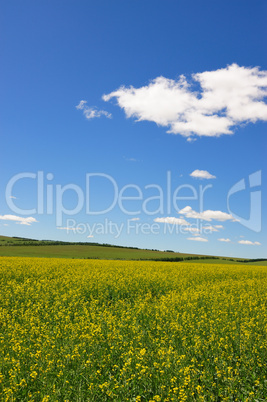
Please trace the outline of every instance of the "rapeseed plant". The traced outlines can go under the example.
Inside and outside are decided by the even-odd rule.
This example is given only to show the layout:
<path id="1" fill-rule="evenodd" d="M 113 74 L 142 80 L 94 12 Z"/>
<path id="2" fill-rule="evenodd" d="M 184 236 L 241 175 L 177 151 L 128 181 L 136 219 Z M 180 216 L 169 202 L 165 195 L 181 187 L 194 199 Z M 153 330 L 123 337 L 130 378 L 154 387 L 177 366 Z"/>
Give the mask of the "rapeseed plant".
<path id="1" fill-rule="evenodd" d="M 0 262 L 1 290 L 0 320 L 1 324 L 0 341 L 1 348 L 0 391 L 3 401 L 32 401 L 36 402 L 75 401 L 181 401 L 266 401 L 266 386 L 267 268 L 258 266 L 219 265 L 184 263 L 51 259 L 1 257 Z"/>

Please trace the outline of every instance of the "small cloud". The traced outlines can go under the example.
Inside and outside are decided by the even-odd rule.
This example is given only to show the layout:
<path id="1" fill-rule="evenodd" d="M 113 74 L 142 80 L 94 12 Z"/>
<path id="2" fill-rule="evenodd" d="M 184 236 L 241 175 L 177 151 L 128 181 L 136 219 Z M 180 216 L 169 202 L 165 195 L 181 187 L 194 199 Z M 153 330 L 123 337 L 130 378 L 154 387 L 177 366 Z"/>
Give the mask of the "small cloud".
<path id="1" fill-rule="evenodd" d="M 76 109 L 80 110 L 84 109 L 84 108 L 86 105 L 87 101 L 83 100 L 79 101 L 81 102 L 76 106 Z"/>
<path id="2" fill-rule="evenodd" d="M 187 142 L 192 142 L 196 141 L 196 138 L 190 137 L 188 137 L 187 140 Z"/>
<path id="3" fill-rule="evenodd" d="M 91 235 L 88 235 L 87 238 L 93 238 L 95 236 Z"/>
<path id="4" fill-rule="evenodd" d="M 230 242 L 232 241 L 228 238 L 224 239 L 226 238 L 221 238 L 219 239 L 218 240 L 218 241 L 225 242 Z"/>
<path id="5" fill-rule="evenodd" d="M 195 170 L 189 175 L 192 177 L 200 179 L 214 179 L 217 177 L 211 174 L 207 171 L 203 170 L 197 170 L 199 169 Z"/>
<path id="6" fill-rule="evenodd" d="M 186 216 L 186 218 L 201 219 L 207 221 L 217 220 L 218 221 L 225 221 L 230 220 L 235 221 L 235 218 L 231 215 L 227 213 L 220 211 L 208 210 L 201 212 L 200 213 L 193 210 L 190 206 L 187 206 L 178 212 L 178 213 Z"/>
<path id="7" fill-rule="evenodd" d="M 239 244 L 246 245 L 261 245 L 261 243 L 256 241 L 257 242 L 248 241 L 250 240 L 242 240 L 238 241 Z"/>
<path id="8" fill-rule="evenodd" d="M 18 198 L 14 196 L 10 196 L 11 199 L 16 199 Z"/>
<path id="9" fill-rule="evenodd" d="M 154 222 L 170 224 L 190 226 L 190 224 L 182 218 L 168 217 L 164 217 L 162 218 L 158 218 L 154 219 Z"/>
<path id="10" fill-rule="evenodd" d="M 210 225 L 206 225 L 201 228 L 203 229 L 205 233 L 212 232 L 218 232 L 218 229 L 214 226 Z"/>
<path id="11" fill-rule="evenodd" d="M 13 215 L 0 215 L 0 220 L 5 220 L 12 221 L 18 224 L 27 225 L 29 226 L 30 225 L 33 223 L 39 222 L 34 218 L 32 217 L 26 217 L 28 218 L 22 217 L 21 217 Z"/>
<path id="12" fill-rule="evenodd" d="M 214 227 L 219 229 L 223 229 L 223 225 L 214 225 Z"/>
<path id="13" fill-rule="evenodd" d="M 84 114 L 86 118 L 87 119 L 100 118 L 98 117 L 104 116 L 111 119 L 112 115 L 106 111 L 102 110 L 99 110 L 95 108 L 86 108 L 88 109 L 84 110 Z"/>
<path id="14" fill-rule="evenodd" d="M 30 223 L 26 221 L 23 221 L 19 222 L 14 222 L 17 224 L 30 226 Z"/>
<path id="15" fill-rule="evenodd" d="M 127 221 L 138 221 L 141 219 L 137 217 L 136 218 L 132 218 Z"/>
<path id="16" fill-rule="evenodd" d="M 207 242 L 209 241 L 205 238 L 199 237 L 190 237 L 192 238 L 187 238 L 187 240 L 196 241 L 203 242 Z"/>
<path id="17" fill-rule="evenodd" d="M 87 101 L 83 100 L 81 100 L 79 104 L 75 107 L 77 108 L 75 109 L 82 110 L 85 117 L 89 120 L 94 118 L 98 118 L 102 116 L 104 116 L 108 118 L 112 118 L 112 114 L 104 110 L 99 110 L 99 109 L 95 107 L 91 107 L 87 106 Z"/>

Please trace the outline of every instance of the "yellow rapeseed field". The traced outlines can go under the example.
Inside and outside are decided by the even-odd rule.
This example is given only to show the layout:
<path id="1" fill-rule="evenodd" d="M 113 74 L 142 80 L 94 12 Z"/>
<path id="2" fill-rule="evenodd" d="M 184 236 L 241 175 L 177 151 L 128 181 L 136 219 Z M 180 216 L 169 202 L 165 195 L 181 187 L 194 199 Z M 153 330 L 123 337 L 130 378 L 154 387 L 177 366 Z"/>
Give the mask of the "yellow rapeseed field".
<path id="1" fill-rule="evenodd" d="M 1 346 L 0 386 L 1 401 L 71 401 L 120 401 L 267 401 L 267 340 L 266 336 L 267 322 L 266 304 L 267 300 L 267 267 L 209 264 L 120 261 L 23 258 L 0 257 L 1 295 L 0 321 L 1 325 L 0 341 Z"/>

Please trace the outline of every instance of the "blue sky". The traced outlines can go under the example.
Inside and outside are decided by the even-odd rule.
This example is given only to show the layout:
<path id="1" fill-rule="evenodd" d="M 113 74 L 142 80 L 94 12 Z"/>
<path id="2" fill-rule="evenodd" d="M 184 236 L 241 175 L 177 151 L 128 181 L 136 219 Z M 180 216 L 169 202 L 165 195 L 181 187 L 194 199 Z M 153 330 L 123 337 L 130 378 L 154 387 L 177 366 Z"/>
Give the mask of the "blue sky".
<path id="1" fill-rule="evenodd" d="M 76 241 L 89 241 L 184 252 L 255 258 L 266 257 L 267 223 L 266 214 L 266 176 L 267 84 L 266 29 L 267 1 L 170 1 L 124 1 L 16 1 L 10 0 L 1 4 L 1 133 L 0 234 L 9 236 Z"/>

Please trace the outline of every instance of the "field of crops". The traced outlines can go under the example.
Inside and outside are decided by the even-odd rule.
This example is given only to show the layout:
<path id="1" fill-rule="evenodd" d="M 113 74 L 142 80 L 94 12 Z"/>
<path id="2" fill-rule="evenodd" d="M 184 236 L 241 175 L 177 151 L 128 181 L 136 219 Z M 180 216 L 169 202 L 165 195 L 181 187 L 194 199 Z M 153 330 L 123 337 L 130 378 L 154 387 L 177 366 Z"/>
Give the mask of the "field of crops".
<path id="1" fill-rule="evenodd" d="M 0 393 L 3 401 L 67 401 L 71 402 L 122 401 L 267 401 L 267 369 L 266 365 L 267 347 L 266 331 L 267 327 L 267 267 L 254 266 L 150 262 L 23 258 L 0 257 L 1 305 L 0 311 L 1 337 Z"/>

